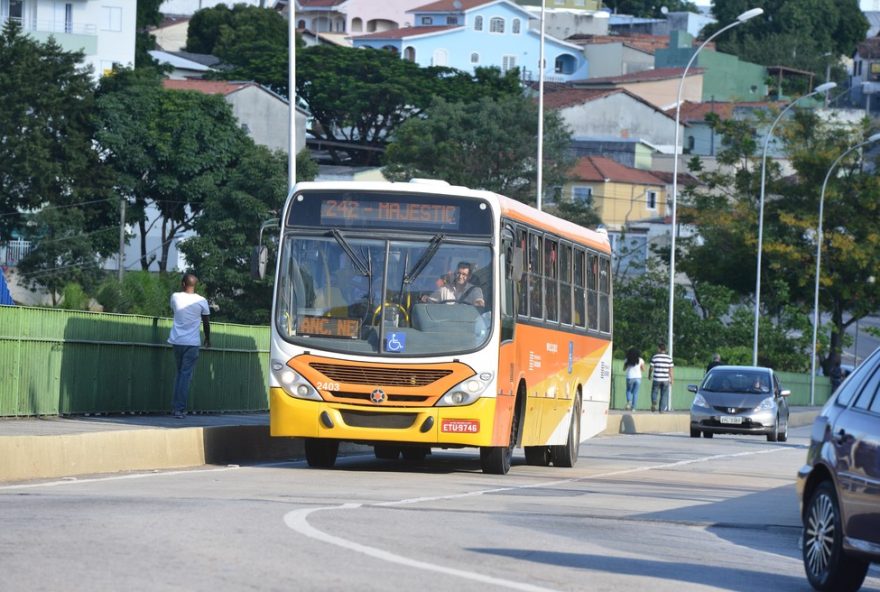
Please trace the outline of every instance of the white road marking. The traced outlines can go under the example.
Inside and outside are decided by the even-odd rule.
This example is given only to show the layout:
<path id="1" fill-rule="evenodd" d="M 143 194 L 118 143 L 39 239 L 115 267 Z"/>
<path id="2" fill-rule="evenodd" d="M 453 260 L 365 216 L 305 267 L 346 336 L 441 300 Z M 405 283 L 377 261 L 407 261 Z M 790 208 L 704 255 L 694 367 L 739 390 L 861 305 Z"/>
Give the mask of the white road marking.
<path id="1" fill-rule="evenodd" d="M 57 481 L 53 481 L 0 486 L 0 491 L 7 490 L 27 489 L 34 488 L 93 483 L 107 481 L 134 479 L 139 479 L 151 477 L 188 474 L 194 473 L 221 472 L 225 472 L 240 469 L 239 465 L 228 465 L 230 466 L 207 469 L 203 468 L 171 471 L 157 471 L 146 473 L 142 473 L 119 475 L 81 479 L 76 477 L 66 477 Z"/>
<path id="2" fill-rule="evenodd" d="M 361 553 L 388 562 L 424 570 L 460 577 L 464 579 L 497 585 L 517 590 L 548 592 L 549 589 L 534 586 L 520 582 L 501 579 L 475 572 L 452 568 L 413 559 L 326 533 L 317 529 L 308 523 L 308 516 L 318 511 L 339 510 L 351 510 L 366 507 L 386 507 L 464 498 L 493 493 L 559 485 L 654 470 L 668 469 L 710 461 L 792 450 L 791 447 L 774 447 L 772 448 L 728 454 L 715 455 L 657 465 L 648 465 L 582 477 L 550 481 L 540 483 L 488 489 L 440 496 L 411 498 L 392 501 L 369 503 L 350 503 L 337 506 L 293 510 L 284 515 L 283 520 L 287 527 L 309 538 Z"/>

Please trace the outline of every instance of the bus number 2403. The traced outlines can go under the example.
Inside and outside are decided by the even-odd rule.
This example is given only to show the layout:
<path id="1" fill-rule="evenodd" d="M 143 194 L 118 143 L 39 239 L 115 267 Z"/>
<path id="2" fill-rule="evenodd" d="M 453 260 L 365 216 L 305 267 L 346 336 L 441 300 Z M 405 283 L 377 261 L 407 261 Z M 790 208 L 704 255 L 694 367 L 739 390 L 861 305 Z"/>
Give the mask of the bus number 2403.
<path id="1" fill-rule="evenodd" d="M 332 391 L 339 391 L 340 387 L 339 383 L 331 382 L 316 382 L 316 386 L 319 390 Z"/>

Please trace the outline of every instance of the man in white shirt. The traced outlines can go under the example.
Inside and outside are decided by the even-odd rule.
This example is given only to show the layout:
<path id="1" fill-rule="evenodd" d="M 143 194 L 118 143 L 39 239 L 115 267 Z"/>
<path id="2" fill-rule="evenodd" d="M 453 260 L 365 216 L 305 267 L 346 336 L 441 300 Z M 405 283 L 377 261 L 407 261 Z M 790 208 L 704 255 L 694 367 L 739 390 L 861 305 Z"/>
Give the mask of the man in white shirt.
<path id="1" fill-rule="evenodd" d="M 173 346 L 177 369 L 172 405 L 173 416 L 181 420 L 185 417 L 189 390 L 195 366 L 198 359 L 201 341 L 199 327 L 201 323 L 205 334 L 204 347 L 210 348 L 210 324 L 209 319 L 210 311 L 206 299 L 194 292 L 198 280 L 193 273 L 185 273 L 182 279 L 181 285 L 182 291 L 172 294 L 170 304 L 173 314 L 173 324 L 168 342 Z"/>

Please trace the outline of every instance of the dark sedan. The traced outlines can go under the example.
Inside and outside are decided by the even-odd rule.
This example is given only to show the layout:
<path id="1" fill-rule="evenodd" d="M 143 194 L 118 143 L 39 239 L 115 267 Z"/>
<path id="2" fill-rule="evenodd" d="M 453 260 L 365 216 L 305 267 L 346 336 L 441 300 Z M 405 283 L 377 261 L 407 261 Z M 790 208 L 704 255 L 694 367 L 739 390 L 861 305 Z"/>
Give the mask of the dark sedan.
<path id="1" fill-rule="evenodd" d="M 741 434 L 766 435 L 768 441 L 786 441 L 788 433 L 789 409 L 787 401 L 790 391 L 781 389 L 777 375 L 771 368 L 747 366 L 716 366 L 707 373 L 700 385 L 689 385 L 688 390 L 695 393 L 690 412 L 690 436 L 710 438 L 715 434 Z"/>
<path id="2" fill-rule="evenodd" d="M 798 472 L 797 485 L 803 524 L 802 541 L 803 561 L 808 579 L 815 590 L 841 592 L 858 591 L 864 579 L 870 562 L 880 562 L 880 348 L 847 377 L 823 408 L 813 425 L 806 463 Z"/>

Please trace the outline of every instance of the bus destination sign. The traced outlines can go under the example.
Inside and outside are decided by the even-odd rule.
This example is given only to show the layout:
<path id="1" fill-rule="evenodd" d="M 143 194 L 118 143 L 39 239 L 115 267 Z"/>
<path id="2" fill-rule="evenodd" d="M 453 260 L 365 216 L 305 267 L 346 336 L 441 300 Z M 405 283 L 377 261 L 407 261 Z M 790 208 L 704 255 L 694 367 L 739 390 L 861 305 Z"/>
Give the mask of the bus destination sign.
<path id="1" fill-rule="evenodd" d="M 355 339 L 359 337 L 360 329 L 360 322 L 358 319 L 342 318 L 335 318 L 316 316 L 303 316 L 300 323 L 299 332 L 304 335 L 334 337 Z"/>
<path id="2" fill-rule="evenodd" d="M 320 220 L 322 225 L 393 225 L 397 227 L 440 227 L 458 230 L 460 222 L 460 206 L 447 204 L 345 199 L 325 199 L 321 201 Z"/>

